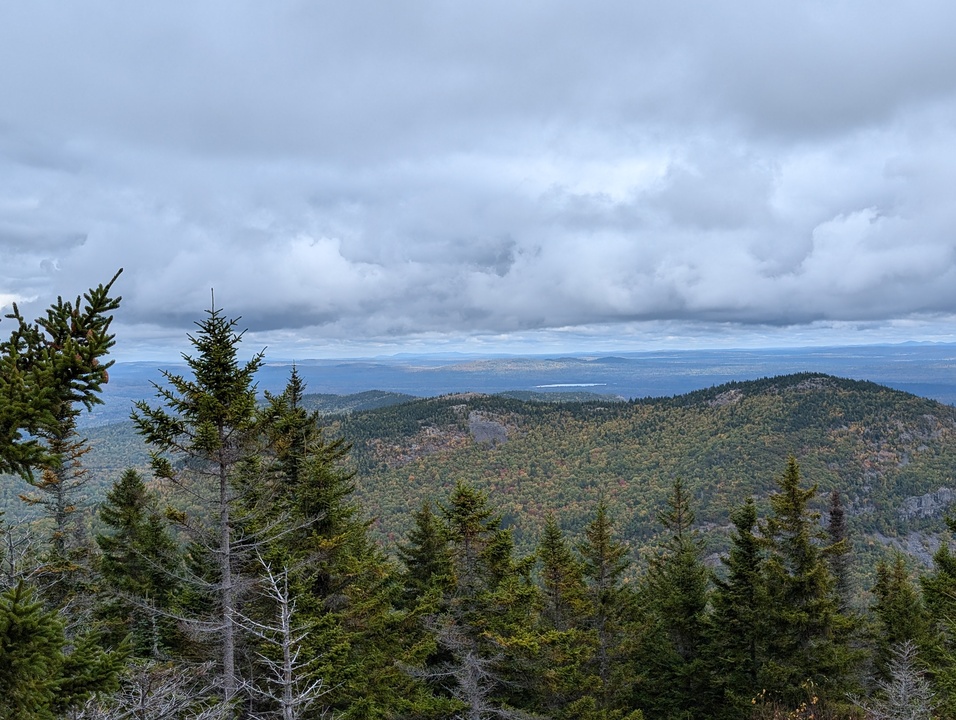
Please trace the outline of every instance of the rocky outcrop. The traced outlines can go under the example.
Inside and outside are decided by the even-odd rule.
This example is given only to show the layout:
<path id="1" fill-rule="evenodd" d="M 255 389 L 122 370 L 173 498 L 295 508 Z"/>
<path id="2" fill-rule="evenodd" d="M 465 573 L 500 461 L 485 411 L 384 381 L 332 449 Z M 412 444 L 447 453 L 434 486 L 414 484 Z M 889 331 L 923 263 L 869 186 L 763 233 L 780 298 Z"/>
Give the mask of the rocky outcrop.
<path id="1" fill-rule="evenodd" d="M 956 491 L 946 487 L 941 487 L 938 491 L 918 496 L 911 496 L 904 499 L 897 511 L 898 515 L 903 519 L 935 517 L 943 514 L 946 508 L 956 500 Z"/>
<path id="2" fill-rule="evenodd" d="M 739 389 L 732 389 L 719 394 L 707 404 L 712 407 L 717 407 L 735 404 L 741 401 L 745 394 Z"/>
<path id="3" fill-rule="evenodd" d="M 506 426 L 496 420 L 491 416 L 478 411 L 473 411 L 469 413 L 468 419 L 469 429 L 476 443 L 482 444 L 499 445 L 507 441 L 508 437 L 508 430 Z"/>
<path id="4" fill-rule="evenodd" d="M 939 534 L 913 531 L 902 537 L 889 537 L 879 532 L 872 533 L 871 537 L 881 544 L 893 547 L 907 555 L 914 557 L 922 564 L 927 567 L 933 567 L 933 556 L 943 542 Z"/>

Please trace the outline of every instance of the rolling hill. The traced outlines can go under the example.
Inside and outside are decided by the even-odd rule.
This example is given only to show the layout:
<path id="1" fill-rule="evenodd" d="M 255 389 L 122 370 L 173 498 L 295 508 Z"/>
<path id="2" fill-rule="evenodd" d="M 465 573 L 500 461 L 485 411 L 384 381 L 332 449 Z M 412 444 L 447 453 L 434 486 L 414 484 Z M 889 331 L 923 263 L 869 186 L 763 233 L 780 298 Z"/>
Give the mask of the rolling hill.
<path id="1" fill-rule="evenodd" d="M 926 561 L 944 527 L 942 516 L 956 486 L 956 408 L 872 383 L 806 373 L 724 385 L 679 396 L 627 402 L 540 403 L 478 394 L 450 395 L 337 418 L 330 429 L 352 441 L 359 497 L 376 520 L 376 530 L 390 542 L 402 538 L 410 515 L 424 500 L 440 500 L 460 478 L 486 491 L 515 532 L 518 545 L 527 550 L 538 535 L 548 512 L 555 512 L 571 535 L 583 528 L 600 499 L 608 504 L 622 534 L 634 548 L 656 545 L 659 528 L 657 515 L 675 478 L 681 477 L 693 495 L 698 525 L 712 552 L 724 548 L 730 510 L 752 494 L 763 508 L 790 453 L 800 461 L 805 479 L 819 485 L 819 510 L 825 511 L 830 490 L 840 490 L 860 554 L 897 545 Z"/>

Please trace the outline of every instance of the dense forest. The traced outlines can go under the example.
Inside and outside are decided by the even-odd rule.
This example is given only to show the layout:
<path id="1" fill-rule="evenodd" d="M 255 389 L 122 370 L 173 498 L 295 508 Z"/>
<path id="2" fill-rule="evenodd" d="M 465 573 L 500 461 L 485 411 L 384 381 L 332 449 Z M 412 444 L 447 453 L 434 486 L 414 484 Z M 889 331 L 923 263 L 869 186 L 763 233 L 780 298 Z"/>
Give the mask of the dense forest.
<path id="1" fill-rule="evenodd" d="M 682 479 L 695 506 L 698 526 L 710 553 L 727 551 L 731 511 L 753 495 L 761 512 L 769 510 L 769 496 L 790 454 L 798 456 L 806 474 L 822 491 L 810 504 L 825 515 L 828 492 L 840 490 L 859 549 L 870 555 L 862 565 L 872 568 L 882 547 L 927 542 L 920 555 L 927 561 L 935 548 L 936 532 L 942 529 L 941 511 L 956 467 L 956 412 L 952 407 L 869 383 L 808 373 L 726 385 L 678 397 L 622 402 L 529 403 L 495 396 L 464 395 L 435 398 L 330 420 L 332 431 L 351 442 L 359 498 L 378 517 L 374 530 L 389 543 L 407 533 L 409 513 L 438 488 L 448 491 L 461 479 L 493 496 L 520 549 L 531 551 L 549 513 L 560 512 L 563 526 L 577 540 L 599 502 L 605 502 L 618 521 L 621 534 L 635 550 L 654 546 L 664 538 L 657 516 L 676 477 Z"/>
<path id="2" fill-rule="evenodd" d="M 13 332 L 0 346 L 0 470 L 24 479 L 39 520 L 8 520 L 3 530 L 0 606 L 0 718 L 537 718 L 610 720 L 712 718 L 956 718 L 956 558 L 944 541 L 929 568 L 919 569 L 899 552 L 881 557 L 860 587 L 858 526 L 892 534 L 900 521 L 898 494 L 918 496 L 949 472 L 953 411 L 917 398 L 817 375 L 778 378 L 658 401 L 548 405 L 503 398 L 450 397 L 326 421 L 308 405 L 306 389 L 293 368 L 284 392 L 257 396 L 254 379 L 263 357 L 239 363 L 240 329 L 215 308 L 198 321 L 184 375 L 170 373 L 135 409 L 132 423 L 149 450 L 148 466 L 119 469 L 92 515 L 78 501 L 90 483 L 88 441 L 77 432 L 77 419 L 108 381 L 111 313 L 119 306 L 110 282 L 69 303 L 60 300 L 34 323 L 12 313 Z"/>

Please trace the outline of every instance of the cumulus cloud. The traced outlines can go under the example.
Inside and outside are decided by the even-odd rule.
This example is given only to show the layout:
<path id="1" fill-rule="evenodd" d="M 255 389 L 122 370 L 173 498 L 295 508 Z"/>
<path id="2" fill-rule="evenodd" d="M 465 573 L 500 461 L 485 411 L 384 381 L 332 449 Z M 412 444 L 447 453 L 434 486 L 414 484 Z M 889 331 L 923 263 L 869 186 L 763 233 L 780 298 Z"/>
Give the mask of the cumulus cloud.
<path id="1" fill-rule="evenodd" d="M 210 303 L 210 288 L 230 314 L 241 314 L 253 334 L 291 348 L 337 342 L 395 348 L 482 338 L 505 345 L 538 336 L 593 344 L 597 337 L 686 338 L 827 326 L 846 339 L 860 326 L 919 330 L 956 312 L 956 212 L 949 197 L 956 182 L 956 48 L 946 32 L 956 20 L 956 7 L 930 0 L 898 8 L 855 1 L 777 6 L 746 0 L 719 3 L 557 2 L 454 4 L 426 1 L 384 5 L 364 0 L 337 6 L 291 1 L 145 5 L 95 1 L 79 7 L 51 1 L 7 6 L 0 13 L 0 94 L 0 299 L 37 297 L 37 304 L 102 281 L 123 265 L 121 326 L 137 349 L 181 335 Z"/>

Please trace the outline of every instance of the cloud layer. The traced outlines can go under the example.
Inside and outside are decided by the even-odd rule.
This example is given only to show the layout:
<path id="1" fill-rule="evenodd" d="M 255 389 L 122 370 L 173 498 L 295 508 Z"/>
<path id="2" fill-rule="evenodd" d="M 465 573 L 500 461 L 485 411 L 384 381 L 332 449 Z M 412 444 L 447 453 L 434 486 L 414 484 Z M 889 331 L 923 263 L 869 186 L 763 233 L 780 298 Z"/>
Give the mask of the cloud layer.
<path id="1" fill-rule="evenodd" d="M 720 3 L 576 2 L 386 3 L 358 0 L 348 3 L 273 2 L 19 4 L 0 11 L 0 303 L 76 292 L 123 266 L 121 325 L 134 343 L 162 345 L 189 328 L 209 304 L 209 294 L 256 333 L 290 348 L 349 342 L 389 348 L 468 337 L 508 339 L 569 333 L 578 339 L 620 333 L 719 327 L 731 334 L 777 327 L 868 327 L 947 322 L 956 310 L 956 55 L 956 6 L 941 1 L 882 7 L 860 1 L 771 4 L 741 0 Z"/>

